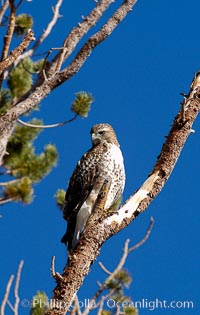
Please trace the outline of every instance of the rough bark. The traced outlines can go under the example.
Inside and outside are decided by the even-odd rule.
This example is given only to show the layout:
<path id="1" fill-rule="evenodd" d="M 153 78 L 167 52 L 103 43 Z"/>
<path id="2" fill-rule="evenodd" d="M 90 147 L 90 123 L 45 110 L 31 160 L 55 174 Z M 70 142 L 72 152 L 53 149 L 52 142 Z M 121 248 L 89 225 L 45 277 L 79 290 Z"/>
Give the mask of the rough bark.
<path id="1" fill-rule="evenodd" d="M 153 199 L 159 194 L 169 177 L 174 167 L 188 137 L 192 131 L 192 125 L 196 118 L 200 110 L 200 72 L 194 77 L 189 94 L 185 96 L 180 110 L 175 118 L 171 129 L 162 148 L 158 159 L 151 174 L 137 192 L 131 196 L 119 210 L 117 214 L 114 214 L 102 221 L 95 216 L 90 221 L 78 245 L 68 260 L 66 266 L 62 275 L 55 277 L 57 284 L 52 299 L 52 303 L 53 307 L 47 310 L 46 315 L 61 315 L 66 313 L 83 281 L 89 272 L 91 264 L 94 262 L 100 251 L 102 244 L 109 238 L 120 231 L 133 221 L 141 212 L 145 211 Z M 101 198 L 105 198 L 106 195 L 99 197 L 100 209 L 102 211 Z M 99 204 L 95 207 L 99 208 Z"/>
<path id="2" fill-rule="evenodd" d="M 22 53 L 28 46 L 33 39 L 34 41 L 34 34 L 32 30 L 29 30 L 28 32 L 19 46 L 17 47 L 12 51 L 11 52 L 9 56 L 2 61 L 0 63 L 0 74 L 6 69 L 11 66 L 14 62 Z"/>

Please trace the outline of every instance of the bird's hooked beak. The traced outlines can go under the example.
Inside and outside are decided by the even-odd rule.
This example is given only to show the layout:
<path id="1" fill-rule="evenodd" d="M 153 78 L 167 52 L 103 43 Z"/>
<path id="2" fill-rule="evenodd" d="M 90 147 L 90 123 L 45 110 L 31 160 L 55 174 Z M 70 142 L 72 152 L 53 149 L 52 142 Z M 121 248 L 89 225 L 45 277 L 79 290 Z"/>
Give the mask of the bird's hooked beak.
<path id="1" fill-rule="evenodd" d="M 92 143 L 95 145 L 99 144 L 100 142 L 100 135 L 97 133 L 92 133 L 91 135 L 92 139 Z"/>

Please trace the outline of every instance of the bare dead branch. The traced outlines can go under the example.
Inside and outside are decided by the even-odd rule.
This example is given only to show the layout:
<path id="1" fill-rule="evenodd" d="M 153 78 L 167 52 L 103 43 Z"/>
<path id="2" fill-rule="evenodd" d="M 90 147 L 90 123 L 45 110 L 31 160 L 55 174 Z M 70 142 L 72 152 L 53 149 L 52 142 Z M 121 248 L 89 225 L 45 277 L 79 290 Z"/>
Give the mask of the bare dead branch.
<path id="1" fill-rule="evenodd" d="M 63 122 L 53 124 L 49 125 L 42 125 L 30 124 L 25 122 L 20 119 L 16 119 L 18 120 L 16 121 L 22 125 L 33 128 L 45 129 L 59 127 L 69 123 L 75 120 L 78 116 L 78 114 L 75 114 L 72 118 Z"/>
<path id="2" fill-rule="evenodd" d="M 187 139 L 191 132 L 192 125 L 200 110 L 200 72 L 193 79 L 188 97 L 184 99 L 183 104 L 185 112 L 184 121 L 182 115 L 182 108 L 175 118 L 171 129 L 165 143 L 162 148 L 158 159 L 149 177 L 133 196 L 132 195 L 118 211 L 118 213 L 111 216 L 103 221 L 97 221 L 87 226 L 78 244 L 73 253 L 69 258 L 62 276 L 62 281 L 58 283 L 54 291 L 53 299 L 58 300 L 65 300 L 66 304 L 70 305 L 78 289 L 81 285 L 89 270 L 92 263 L 99 253 L 100 248 L 104 242 L 106 240 L 124 228 L 134 220 L 141 212 L 146 210 L 150 203 L 160 192 L 168 179 L 174 167 Z M 66 309 L 55 309 L 46 311 L 46 315 L 60 315 L 66 313 Z M 127 255 L 128 247 L 126 243 L 123 256 L 125 257 Z"/>
<path id="3" fill-rule="evenodd" d="M 97 315 L 101 315 L 103 311 L 104 303 L 105 299 L 103 297 L 100 302 L 98 311 Z"/>
<path id="4" fill-rule="evenodd" d="M 110 292 L 109 292 L 105 295 L 103 295 L 99 301 L 100 302 L 94 303 L 91 300 L 88 306 L 87 306 L 82 314 L 83 315 L 88 315 L 92 309 L 93 310 L 99 308 L 98 310 L 98 314 L 99 313 L 99 309 L 101 309 L 102 306 L 103 308 L 104 302 L 104 301 L 108 299 L 114 295 L 117 290 L 117 288 L 113 288 L 115 289 L 110 290 Z"/>
<path id="5" fill-rule="evenodd" d="M 146 242 L 149 237 L 152 230 L 154 224 L 154 220 L 153 217 L 151 217 L 149 226 L 147 231 L 143 239 L 139 242 L 130 248 L 129 247 L 128 254 L 140 247 Z"/>
<path id="6" fill-rule="evenodd" d="M 128 240 L 130 239 L 126 240 L 123 250 L 123 254 L 118 264 L 115 269 L 104 282 L 100 287 L 91 300 L 91 304 L 95 304 L 96 301 L 102 293 L 103 291 L 107 289 L 107 284 L 114 279 L 116 275 L 122 268 L 125 262 L 128 255 L 128 247 L 130 240 Z M 90 305 L 85 309 L 84 314 L 85 315 L 87 315 L 88 314 L 90 309 Z"/>
<path id="7" fill-rule="evenodd" d="M 111 275 L 113 273 L 111 272 L 104 266 L 102 262 L 98 262 L 98 264 L 103 271 L 108 275 Z"/>
<path id="8" fill-rule="evenodd" d="M 18 268 L 16 279 L 14 290 L 15 303 L 14 306 L 14 315 L 18 315 L 18 309 L 20 300 L 18 290 L 19 292 L 19 285 L 21 276 L 21 272 L 24 264 L 24 262 L 25 261 L 21 260 L 19 265 Z"/>
<path id="9" fill-rule="evenodd" d="M 51 267 L 51 274 L 53 278 L 54 278 L 56 282 L 62 281 L 63 279 L 59 272 L 55 272 L 55 256 L 52 256 Z"/>
<path id="10" fill-rule="evenodd" d="M 6 287 L 6 289 L 2 303 L 1 302 L 0 313 L 1 315 L 5 315 L 5 307 L 7 303 L 9 295 L 13 280 L 14 280 L 14 275 L 11 275 Z"/>
<path id="11" fill-rule="evenodd" d="M 14 308 L 12 304 L 8 299 L 7 302 L 7 303 L 10 308 L 14 314 Z"/>
<path id="12" fill-rule="evenodd" d="M 51 274 L 54 279 L 55 276 L 55 256 L 52 256 L 51 267 Z"/>
<path id="13" fill-rule="evenodd" d="M 56 6 L 52 8 L 53 15 L 52 19 L 47 26 L 43 33 L 38 39 L 34 45 L 32 49 L 35 51 L 43 42 L 48 36 L 51 32 L 57 21 L 61 16 L 59 12 L 59 10 L 62 4 L 63 0 L 57 0 Z"/>
<path id="14" fill-rule="evenodd" d="M 2 19 L 6 11 L 9 6 L 9 0 L 6 0 L 2 6 L 0 10 L 0 25 L 2 21 Z"/>
<path id="15" fill-rule="evenodd" d="M 8 57 L 1 62 L 0 63 L 0 75 L 6 68 L 10 67 L 21 53 L 27 48 L 31 41 L 32 41 L 36 38 L 34 38 L 34 34 L 32 30 L 29 30 L 23 40 L 20 45 L 13 50 Z"/>
<path id="16" fill-rule="evenodd" d="M 5 314 L 5 307 L 7 303 L 12 311 L 13 311 L 14 315 L 18 315 L 18 309 L 20 300 L 18 290 L 19 292 L 19 285 L 21 276 L 21 272 L 23 267 L 24 262 L 25 261 L 21 260 L 19 265 L 18 268 L 15 284 L 14 289 L 14 294 L 15 300 L 14 307 L 9 300 L 9 296 L 11 287 L 14 279 L 14 275 L 11 275 L 9 280 L 7 284 L 5 293 L 0 309 L 0 314 L 3 315 Z"/>

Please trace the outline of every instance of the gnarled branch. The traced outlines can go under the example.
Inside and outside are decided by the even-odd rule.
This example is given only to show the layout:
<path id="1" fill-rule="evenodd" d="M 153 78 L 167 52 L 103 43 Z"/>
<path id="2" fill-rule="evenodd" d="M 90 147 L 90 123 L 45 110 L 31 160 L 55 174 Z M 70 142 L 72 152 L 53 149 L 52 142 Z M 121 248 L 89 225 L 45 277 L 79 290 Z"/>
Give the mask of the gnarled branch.
<path id="1" fill-rule="evenodd" d="M 177 161 L 187 139 L 191 132 L 192 125 L 200 110 L 200 72 L 194 78 L 192 82 L 190 92 L 188 96 L 184 98 L 181 109 L 175 118 L 171 129 L 165 143 L 164 143 L 158 159 L 151 174 L 135 194 L 132 195 L 118 211 L 117 213 L 102 221 L 95 220 L 92 224 L 88 224 L 77 246 L 69 259 L 62 275 L 62 281 L 58 282 L 54 292 L 53 299 L 60 301 L 65 300 L 65 307 L 60 309 L 49 309 L 46 313 L 46 315 L 64 314 L 72 302 L 77 291 L 82 284 L 84 279 L 89 272 L 91 265 L 98 255 L 102 244 L 109 238 L 120 231 L 133 221 L 140 213 L 146 210 L 149 205 L 160 192 L 168 179 Z"/>

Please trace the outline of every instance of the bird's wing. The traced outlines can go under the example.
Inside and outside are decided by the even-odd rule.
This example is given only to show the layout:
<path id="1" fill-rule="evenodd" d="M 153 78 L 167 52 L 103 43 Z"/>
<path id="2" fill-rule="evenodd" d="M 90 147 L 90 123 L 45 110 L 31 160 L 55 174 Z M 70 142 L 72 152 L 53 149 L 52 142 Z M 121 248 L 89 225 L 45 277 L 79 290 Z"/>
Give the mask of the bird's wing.
<path id="1" fill-rule="evenodd" d="M 100 146 L 90 149 L 87 153 L 86 152 L 78 163 L 70 179 L 69 185 L 65 197 L 65 202 L 63 212 L 63 217 L 68 223 L 66 234 L 63 236 L 61 242 L 68 244 L 68 249 L 72 248 L 72 242 L 76 225 L 77 214 L 84 202 L 88 197 L 96 183 L 99 175 L 99 162 L 102 156 L 102 154 L 105 148 Z"/>
<path id="2" fill-rule="evenodd" d="M 99 175 L 99 170 L 98 166 L 104 149 L 102 146 L 91 148 L 87 153 L 86 152 L 78 163 L 70 179 L 69 185 L 65 197 L 65 203 L 63 213 L 64 219 L 69 222 L 73 220 L 73 219 L 77 214 L 82 205 L 89 195 Z"/>

